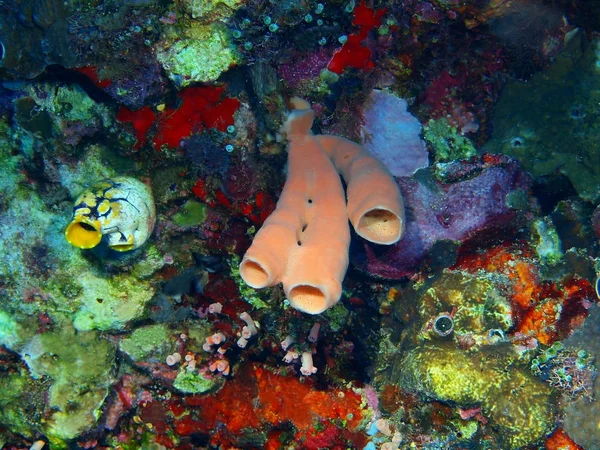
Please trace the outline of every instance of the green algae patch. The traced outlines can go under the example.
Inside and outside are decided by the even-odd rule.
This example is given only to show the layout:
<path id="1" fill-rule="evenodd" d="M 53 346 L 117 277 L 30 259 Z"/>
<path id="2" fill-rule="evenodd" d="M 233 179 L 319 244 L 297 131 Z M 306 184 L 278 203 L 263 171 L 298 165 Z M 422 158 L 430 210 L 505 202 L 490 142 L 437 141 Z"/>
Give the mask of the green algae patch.
<path id="1" fill-rule="evenodd" d="M 156 361 L 164 361 L 167 355 L 174 350 L 175 342 L 168 330 L 167 326 L 162 324 L 157 324 L 138 328 L 132 332 L 130 336 L 122 340 L 119 345 L 119 349 L 130 357 L 134 362 L 145 361 L 152 359 Z"/>
<path id="2" fill-rule="evenodd" d="M 45 420 L 43 427 L 52 444 L 59 447 L 65 445 L 66 441 L 73 439 L 94 426 L 102 413 L 102 407 L 114 380 L 113 375 L 115 360 L 115 349 L 113 345 L 93 332 L 76 332 L 73 328 L 67 327 L 60 330 L 35 335 L 23 348 L 21 355 L 28 366 L 31 375 L 35 380 L 46 376 L 52 380 L 48 393 L 48 407 L 52 412 Z"/>
<path id="3" fill-rule="evenodd" d="M 510 155 L 518 160 L 524 168 L 536 177 L 564 174 L 582 199 L 595 203 L 600 200 L 600 149 L 597 138 L 600 131 L 600 78 L 596 66 L 598 41 L 582 43 L 583 36 L 575 36 L 568 44 L 563 52 L 557 56 L 551 68 L 535 75 L 528 82 L 511 81 L 504 88 L 495 109 L 493 120 L 494 137 L 483 147 L 485 151 Z M 569 80 L 569 88 L 565 89 L 565 80 Z"/>
<path id="4" fill-rule="evenodd" d="M 206 205 L 200 202 L 193 200 L 188 200 L 182 207 L 180 211 L 173 215 L 172 219 L 178 226 L 186 228 L 199 225 L 203 223 L 206 217 Z"/>
<path id="5" fill-rule="evenodd" d="M 439 163 L 448 162 L 456 160 L 465 160 L 477 154 L 477 151 L 473 144 L 467 137 L 460 135 L 457 129 L 449 124 L 445 118 L 438 119 L 430 119 L 428 123 L 423 126 L 423 136 L 425 140 L 430 146 L 433 152 L 434 162 Z"/>
<path id="6" fill-rule="evenodd" d="M 176 389 L 187 394 L 200 394 L 214 391 L 223 386 L 225 379 L 221 376 L 215 376 L 203 374 L 196 371 L 189 371 L 184 368 L 178 374 L 173 384 Z"/>

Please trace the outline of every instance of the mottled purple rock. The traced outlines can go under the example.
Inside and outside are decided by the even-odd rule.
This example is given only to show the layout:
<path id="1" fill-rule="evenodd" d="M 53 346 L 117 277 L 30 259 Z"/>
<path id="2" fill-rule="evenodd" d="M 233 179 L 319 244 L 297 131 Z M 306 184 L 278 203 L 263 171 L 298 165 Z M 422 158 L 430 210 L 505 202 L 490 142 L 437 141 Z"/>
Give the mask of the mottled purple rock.
<path id="1" fill-rule="evenodd" d="M 281 78 L 287 82 L 291 87 L 297 87 L 302 81 L 313 80 L 318 77 L 321 71 L 326 68 L 332 56 L 331 52 L 324 49 L 321 49 L 313 53 L 300 55 L 292 61 L 279 65 L 278 70 Z"/>
<path id="2" fill-rule="evenodd" d="M 521 170 L 516 162 L 508 157 L 485 155 L 476 163 L 470 162 L 468 174 L 464 172 L 464 166 L 460 163 L 452 163 L 456 167 L 446 167 L 446 172 L 453 170 L 462 176 L 462 181 L 451 183 L 444 183 L 431 179 L 425 182 L 410 178 L 399 178 L 398 183 L 404 198 L 407 211 L 407 221 L 406 232 L 401 241 L 390 247 L 374 245 L 366 242 L 361 243 L 361 250 L 352 256 L 353 262 L 357 268 L 374 276 L 392 279 L 397 279 L 411 275 L 418 271 L 436 242 L 447 240 L 463 243 L 475 238 L 483 238 L 491 233 L 517 226 L 522 213 L 508 205 L 507 196 L 521 191 L 526 192 L 530 186 L 530 178 Z"/>
<path id="3" fill-rule="evenodd" d="M 154 60 L 154 56 L 149 53 L 143 65 L 133 66 L 126 72 L 121 73 L 111 77 L 111 83 L 105 89 L 106 93 L 112 97 L 119 103 L 131 109 L 136 110 L 142 107 L 152 99 L 160 98 L 165 94 L 168 83 L 162 72 L 161 66 Z"/>

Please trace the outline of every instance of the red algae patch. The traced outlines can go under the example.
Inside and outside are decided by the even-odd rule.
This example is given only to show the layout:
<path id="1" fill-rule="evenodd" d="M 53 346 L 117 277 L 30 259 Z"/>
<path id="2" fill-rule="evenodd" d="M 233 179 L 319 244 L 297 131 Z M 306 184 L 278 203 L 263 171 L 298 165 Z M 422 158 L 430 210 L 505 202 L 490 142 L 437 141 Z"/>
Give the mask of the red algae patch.
<path id="1" fill-rule="evenodd" d="M 366 46 L 366 41 L 371 30 L 379 26 L 386 9 L 375 10 L 366 6 L 365 2 L 363 1 L 354 8 L 354 14 L 353 25 L 358 26 L 358 32 L 349 35 L 342 48 L 335 53 L 328 65 L 328 69 L 332 72 L 340 74 L 348 67 L 364 70 L 375 68 L 375 64 L 371 59 L 372 51 Z"/>
<path id="2" fill-rule="evenodd" d="M 185 413 L 178 407 L 178 416 L 173 422 L 173 431 L 180 436 L 187 436 L 197 433 L 209 435 L 212 443 L 221 445 L 225 442 L 234 445 L 242 436 L 255 432 L 265 433 L 267 448 L 277 448 L 278 434 L 274 431 L 280 427 L 293 427 L 296 440 L 304 441 L 307 448 L 318 448 L 318 442 L 327 443 L 333 448 L 338 445 L 365 445 L 368 439 L 359 426 L 363 420 L 366 406 L 361 395 L 349 388 L 337 389 L 317 390 L 315 383 L 312 379 L 301 379 L 294 375 L 287 376 L 279 375 L 257 364 L 248 364 L 240 369 L 217 393 L 207 396 L 196 395 L 183 398 L 182 403 Z M 315 429 L 316 423 L 322 426 Z"/>
<path id="3" fill-rule="evenodd" d="M 156 150 L 160 150 L 162 146 L 174 149 L 179 147 L 181 140 L 189 136 L 193 133 L 208 129 L 216 129 L 222 132 L 226 131 L 227 127 L 234 124 L 234 115 L 241 103 L 235 98 L 223 98 L 224 86 L 203 86 L 188 88 L 178 93 L 180 104 L 178 108 L 166 108 L 157 116 L 148 106 L 134 112 L 123 106 L 119 110 L 117 114 L 117 120 L 123 123 L 131 123 L 136 133 L 137 142 L 136 149 L 146 142 L 148 133 L 153 124 L 157 123 L 157 131 L 153 141 Z"/>
<path id="4" fill-rule="evenodd" d="M 147 138 L 147 134 L 154 123 L 156 119 L 156 115 L 152 109 L 147 106 L 135 111 L 133 111 L 123 106 L 122 106 L 117 113 L 116 118 L 119 122 L 131 123 L 136 133 L 136 137 L 137 141 L 135 145 L 136 150 L 145 144 Z"/>

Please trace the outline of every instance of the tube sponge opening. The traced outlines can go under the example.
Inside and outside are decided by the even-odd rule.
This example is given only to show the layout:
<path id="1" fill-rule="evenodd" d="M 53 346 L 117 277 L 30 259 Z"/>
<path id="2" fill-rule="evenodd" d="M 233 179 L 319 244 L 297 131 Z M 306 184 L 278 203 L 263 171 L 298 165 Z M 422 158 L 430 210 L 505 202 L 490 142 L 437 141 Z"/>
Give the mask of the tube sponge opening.
<path id="1" fill-rule="evenodd" d="M 319 314 L 329 308 L 332 304 L 327 298 L 320 288 L 309 285 L 299 285 L 294 287 L 289 291 L 287 296 L 292 306 L 301 311 L 310 314 Z"/>
<path id="2" fill-rule="evenodd" d="M 243 280 L 250 286 L 256 289 L 262 288 L 268 286 L 271 278 L 267 270 L 257 262 L 249 259 L 245 259 L 240 265 L 240 274 Z"/>
<path id="3" fill-rule="evenodd" d="M 366 212 L 359 220 L 355 228 L 356 232 L 362 237 L 373 243 L 390 245 L 396 242 L 402 237 L 404 230 L 404 224 L 402 219 L 397 214 L 385 209 L 373 209 Z"/>
<path id="4" fill-rule="evenodd" d="M 66 240 L 72 245 L 82 249 L 90 249 L 96 247 L 102 239 L 102 234 L 100 230 L 100 227 L 93 223 L 83 220 L 80 218 L 76 218 L 66 227 L 65 234 Z"/>

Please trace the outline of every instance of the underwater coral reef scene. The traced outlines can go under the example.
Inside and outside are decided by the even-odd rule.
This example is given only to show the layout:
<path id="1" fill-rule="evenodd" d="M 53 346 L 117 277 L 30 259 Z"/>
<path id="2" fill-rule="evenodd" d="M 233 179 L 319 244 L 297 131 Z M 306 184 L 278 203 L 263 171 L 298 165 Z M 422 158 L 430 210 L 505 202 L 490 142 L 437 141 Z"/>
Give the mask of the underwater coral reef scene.
<path id="1" fill-rule="evenodd" d="M 0 0 L 0 449 L 45 449 L 486 450 L 600 450 L 600 54 L 600 0 Z"/>

